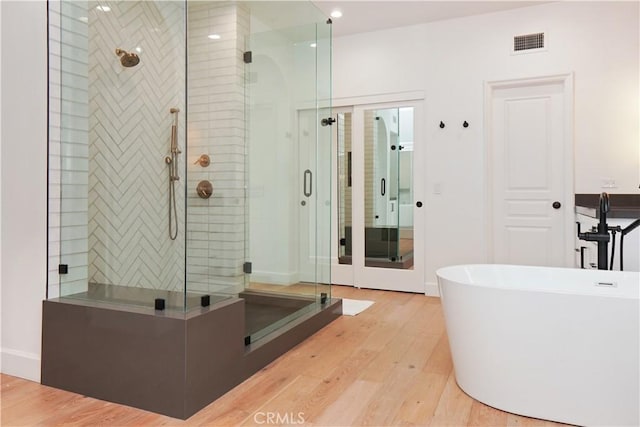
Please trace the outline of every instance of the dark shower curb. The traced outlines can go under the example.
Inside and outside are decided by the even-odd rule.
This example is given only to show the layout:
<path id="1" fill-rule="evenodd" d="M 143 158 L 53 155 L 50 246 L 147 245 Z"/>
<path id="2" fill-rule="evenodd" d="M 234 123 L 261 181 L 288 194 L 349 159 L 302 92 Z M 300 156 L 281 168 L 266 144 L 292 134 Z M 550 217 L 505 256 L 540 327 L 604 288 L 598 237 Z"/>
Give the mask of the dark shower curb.
<path id="1" fill-rule="evenodd" d="M 245 347 L 244 299 L 234 298 L 186 313 L 157 312 L 150 309 L 131 307 L 111 307 L 61 298 L 43 301 L 42 367 L 42 384 L 182 419 L 186 419 L 340 316 L 342 312 L 342 300 L 334 299 L 318 310 L 306 314 L 256 342 Z"/>

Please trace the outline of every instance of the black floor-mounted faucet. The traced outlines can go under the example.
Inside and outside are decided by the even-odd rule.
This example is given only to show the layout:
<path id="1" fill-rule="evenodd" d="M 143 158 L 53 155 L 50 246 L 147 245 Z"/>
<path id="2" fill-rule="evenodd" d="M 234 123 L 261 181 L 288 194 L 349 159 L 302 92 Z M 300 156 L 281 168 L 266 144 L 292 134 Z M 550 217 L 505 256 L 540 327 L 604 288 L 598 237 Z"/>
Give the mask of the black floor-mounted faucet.
<path id="1" fill-rule="evenodd" d="M 597 242 L 598 252 L 598 269 L 603 270 L 608 270 L 608 265 L 607 261 L 608 244 L 610 240 L 609 228 L 607 222 L 607 214 L 609 211 L 609 196 L 605 191 L 600 195 L 599 206 L 599 221 L 596 232 L 580 232 L 579 223 L 578 226 L 578 238 L 587 241 L 593 241 Z"/>

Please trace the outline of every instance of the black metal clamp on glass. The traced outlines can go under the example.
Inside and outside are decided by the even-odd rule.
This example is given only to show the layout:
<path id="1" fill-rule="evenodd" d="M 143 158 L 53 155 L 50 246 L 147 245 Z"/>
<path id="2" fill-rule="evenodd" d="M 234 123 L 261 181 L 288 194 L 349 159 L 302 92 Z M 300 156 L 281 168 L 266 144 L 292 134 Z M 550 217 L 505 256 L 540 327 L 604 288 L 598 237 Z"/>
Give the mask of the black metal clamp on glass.
<path id="1" fill-rule="evenodd" d="M 609 228 L 607 224 L 607 214 L 609 211 L 609 197 L 607 193 L 603 192 L 600 196 L 599 207 L 599 221 L 596 232 L 580 232 L 580 226 L 578 223 L 578 238 L 581 240 L 597 242 L 598 252 L 598 269 L 607 271 L 608 267 L 607 251 L 608 253 L 608 244 L 610 240 Z"/>

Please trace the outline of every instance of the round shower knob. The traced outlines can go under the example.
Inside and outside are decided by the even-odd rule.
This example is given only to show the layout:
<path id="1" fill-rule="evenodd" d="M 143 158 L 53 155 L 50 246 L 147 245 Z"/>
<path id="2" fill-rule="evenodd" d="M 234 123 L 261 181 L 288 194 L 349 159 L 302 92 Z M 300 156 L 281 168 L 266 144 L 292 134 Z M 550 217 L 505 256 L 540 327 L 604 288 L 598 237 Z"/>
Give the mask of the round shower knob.
<path id="1" fill-rule="evenodd" d="M 201 181 L 197 184 L 196 191 L 199 197 L 203 199 L 207 199 L 210 198 L 213 192 L 213 187 L 211 183 L 207 180 L 202 180 L 204 181 Z"/>

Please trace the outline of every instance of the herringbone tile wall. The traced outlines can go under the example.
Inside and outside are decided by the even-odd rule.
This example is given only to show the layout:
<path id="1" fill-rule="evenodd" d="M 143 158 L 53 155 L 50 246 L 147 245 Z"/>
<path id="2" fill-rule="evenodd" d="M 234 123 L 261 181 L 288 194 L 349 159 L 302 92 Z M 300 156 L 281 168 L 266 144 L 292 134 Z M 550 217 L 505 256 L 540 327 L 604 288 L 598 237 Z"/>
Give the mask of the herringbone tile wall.
<path id="1" fill-rule="evenodd" d="M 111 9 L 108 13 L 95 8 L 103 2 L 89 2 L 89 140 L 89 216 L 89 282 L 182 291 L 185 270 L 184 221 L 184 173 L 176 185 L 179 231 L 177 240 L 169 240 L 169 176 L 164 157 L 169 154 L 171 125 L 173 118 L 169 111 L 173 107 L 179 107 L 184 118 L 185 80 L 185 49 L 184 2 L 158 1 L 122 1 L 108 3 Z M 116 47 L 138 53 L 141 59 L 137 66 L 128 68 L 122 66 L 115 52 Z M 183 152 L 179 169 L 184 171 L 184 126 L 180 126 L 178 142 Z"/>

